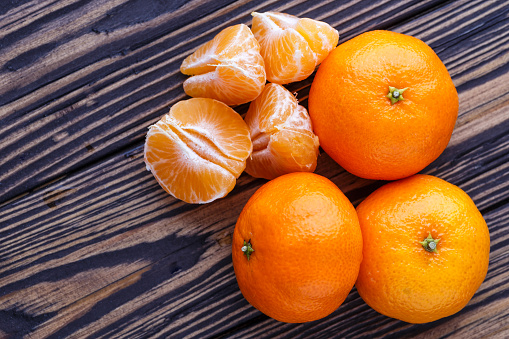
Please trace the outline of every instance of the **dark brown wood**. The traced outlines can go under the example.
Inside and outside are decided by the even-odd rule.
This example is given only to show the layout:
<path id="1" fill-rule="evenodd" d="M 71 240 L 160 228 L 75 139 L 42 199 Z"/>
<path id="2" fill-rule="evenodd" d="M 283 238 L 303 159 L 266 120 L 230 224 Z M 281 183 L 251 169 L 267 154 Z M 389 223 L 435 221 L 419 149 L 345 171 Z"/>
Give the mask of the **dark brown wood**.
<path id="1" fill-rule="evenodd" d="M 401 2 L 396 9 L 392 2 L 330 2 L 292 1 L 242 2 L 77 1 L 19 1 L 0 5 L 0 64 L 5 65 L 0 82 L 2 106 L 0 113 L 1 191 L 0 220 L 0 336 L 40 338 L 49 337 L 225 337 L 395 337 L 509 337 L 509 329 L 509 115 L 509 6 L 503 1 Z M 325 319 L 305 324 L 284 324 L 266 317 L 248 304 L 238 290 L 231 262 L 231 236 L 237 217 L 248 199 L 265 181 L 242 174 L 235 189 L 225 198 L 206 205 L 190 205 L 177 200 L 165 193 L 145 168 L 142 158 L 144 132 L 173 103 L 184 98 L 178 66 L 185 56 L 224 27 L 239 22 L 249 22 L 249 11 L 276 9 L 329 22 L 339 29 L 342 42 L 366 30 L 384 28 L 416 36 L 430 44 L 448 67 L 460 96 L 460 115 L 449 146 L 440 158 L 423 171 L 460 186 L 473 198 L 489 225 L 491 237 L 490 267 L 485 282 L 465 309 L 451 317 L 426 325 L 411 325 L 378 314 L 365 304 L 354 289 L 337 311 Z M 356 205 L 382 183 L 351 176 L 322 152 L 316 172 L 333 180 Z M 304 105 L 312 78 L 290 85 Z M 245 113 L 247 104 L 235 109 Z"/>
<path id="2" fill-rule="evenodd" d="M 176 102 L 186 97 L 181 84 L 187 77 L 178 71 L 183 58 L 227 26 L 240 23 L 251 23 L 251 11 L 279 10 L 324 20 L 338 27 L 343 41 L 366 30 L 386 27 L 440 4 L 442 0 L 421 1 L 407 0 L 400 2 L 398 12 L 391 9 L 390 1 L 350 1 L 340 5 L 336 2 L 324 1 L 250 1 L 212 0 L 207 1 L 83 0 L 39 1 L 33 0 L 30 5 L 14 8 L 0 17 L 0 27 L 4 27 L 0 37 L 0 107 L 0 153 L 3 159 L 0 163 L 0 201 L 12 198 L 67 173 L 72 172 L 125 148 L 140 144 L 149 125 L 156 122 Z"/>

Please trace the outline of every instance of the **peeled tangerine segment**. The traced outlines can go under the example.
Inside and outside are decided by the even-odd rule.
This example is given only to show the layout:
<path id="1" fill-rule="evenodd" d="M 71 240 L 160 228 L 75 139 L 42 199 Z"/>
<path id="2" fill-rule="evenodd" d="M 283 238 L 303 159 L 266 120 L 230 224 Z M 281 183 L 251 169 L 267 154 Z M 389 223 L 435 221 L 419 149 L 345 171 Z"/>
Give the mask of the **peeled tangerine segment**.
<path id="1" fill-rule="evenodd" d="M 249 28 L 244 23 L 226 28 L 184 60 L 180 69 L 182 73 L 193 76 L 184 81 L 184 91 L 190 96 L 212 98 L 223 102 L 229 105 L 237 105 L 254 100 L 260 93 L 265 86 L 266 76 L 263 58 L 260 54 L 260 46 Z"/>
<path id="2" fill-rule="evenodd" d="M 285 13 L 271 12 L 259 13 L 253 12 L 252 32 L 260 44 L 262 56 L 264 60 L 268 81 L 279 84 L 285 84 L 305 79 L 312 74 L 314 70 L 327 56 L 337 44 L 339 39 L 339 32 L 326 23 L 306 18 L 299 18 Z"/>
<path id="3" fill-rule="evenodd" d="M 181 101 L 174 105 L 166 115 L 154 125 L 150 126 L 145 143 L 145 163 L 164 190 L 173 196 L 188 203 L 207 203 L 227 195 L 234 187 L 237 179 L 245 168 L 247 159 L 251 153 L 252 147 L 248 128 L 241 116 L 228 106 L 216 100 L 205 98 L 196 98 L 185 101 Z"/>
<path id="4" fill-rule="evenodd" d="M 268 179 L 273 179 L 281 175 L 294 172 L 313 172 L 316 168 L 319 144 L 318 137 L 313 133 L 311 120 L 305 108 L 299 105 L 297 99 L 281 85 L 269 83 L 265 88 L 260 96 L 252 102 L 246 115 L 245 120 L 249 128 L 253 144 L 253 150 L 251 157 L 247 159 L 246 172 L 252 176 Z"/>

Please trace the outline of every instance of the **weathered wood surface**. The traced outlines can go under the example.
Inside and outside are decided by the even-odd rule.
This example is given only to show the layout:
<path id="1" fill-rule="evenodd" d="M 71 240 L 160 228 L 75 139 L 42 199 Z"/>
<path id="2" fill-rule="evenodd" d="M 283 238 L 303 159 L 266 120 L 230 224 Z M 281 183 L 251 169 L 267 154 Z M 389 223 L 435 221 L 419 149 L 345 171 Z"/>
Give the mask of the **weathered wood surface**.
<path id="1" fill-rule="evenodd" d="M 383 337 L 509 337 L 509 4 L 505 1 L 406 1 L 402 2 L 276 1 L 161 1 L 91 0 L 4 1 L 0 6 L 0 258 L 0 337 L 129 337 Z M 143 138 L 147 127 L 185 96 L 179 66 L 184 57 L 223 28 L 235 23 L 250 23 L 250 11 L 277 10 L 324 20 L 340 30 L 340 43 L 364 31 L 382 28 L 417 36 L 432 46 L 448 68 L 460 95 L 460 114 L 451 142 L 441 157 L 422 172 L 438 176 L 460 186 L 473 198 L 489 225 L 491 237 L 490 267 L 485 282 L 465 309 L 451 317 L 427 325 L 411 325 L 380 315 L 366 305 L 354 289 L 338 311 L 322 320 L 306 324 L 287 324 L 274 321 L 250 306 L 238 290 L 231 263 L 231 235 L 242 206 L 264 181 L 242 174 L 234 191 L 224 199 L 202 206 L 185 204 L 167 195 L 144 168 L 142 157 Z M 322 152 L 316 172 L 332 179 L 356 205 L 382 183 L 351 176 Z M 304 105 L 312 78 L 290 85 Z M 247 104 L 236 108 L 239 113 L 245 112 Z"/>
<path id="2" fill-rule="evenodd" d="M 435 0 L 427 2 L 408 0 L 401 3 L 399 12 L 395 13 L 388 0 L 377 2 L 355 0 L 342 5 L 329 1 L 244 1 L 234 2 L 230 0 L 189 1 L 121 0 L 34 0 L 9 11 L 8 2 L 0 17 L 1 74 L 0 81 L 0 99 L 2 124 L 0 128 L 0 153 L 3 157 L 0 167 L 0 187 L 8 199 L 24 193 L 38 186 L 124 149 L 139 144 L 145 135 L 147 126 L 159 119 L 171 105 L 185 97 L 181 83 L 187 78 L 178 71 L 183 58 L 222 29 L 237 23 L 250 23 L 250 12 L 275 9 L 322 19 L 336 26 L 340 31 L 343 40 L 375 27 L 386 28 L 393 22 L 408 19 L 440 2 Z"/>

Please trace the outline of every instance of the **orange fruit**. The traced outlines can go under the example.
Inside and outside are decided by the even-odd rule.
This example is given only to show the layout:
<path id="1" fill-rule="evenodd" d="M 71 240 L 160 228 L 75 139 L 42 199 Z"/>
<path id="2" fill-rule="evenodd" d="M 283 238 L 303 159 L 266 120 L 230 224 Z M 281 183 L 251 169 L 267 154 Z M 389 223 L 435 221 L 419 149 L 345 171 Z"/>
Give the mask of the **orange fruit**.
<path id="1" fill-rule="evenodd" d="M 234 187 L 237 179 L 243 171 L 246 165 L 246 159 L 251 154 L 252 146 L 248 128 L 240 115 L 223 103 L 212 99 L 204 98 L 194 98 L 189 100 L 181 101 L 171 107 L 170 112 L 154 125 L 150 126 L 146 138 L 144 150 L 144 158 L 147 168 L 154 176 L 165 191 L 177 198 L 189 203 L 207 203 L 227 195 Z"/>
<path id="2" fill-rule="evenodd" d="M 322 62 L 332 49 L 338 44 L 339 32 L 326 23 L 306 18 L 299 18 L 295 16 L 283 13 L 273 12 L 258 13 L 253 12 L 252 32 L 261 45 L 261 51 L 265 64 L 268 80 L 273 83 L 282 84 L 303 80 L 310 76 L 318 65 Z"/>
<path id="3" fill-rule="evenodd" d="M 363 258 L 356 286 L 359 293 L 366 303 L 382 314 L 411 323 L 425 323 L 449 316 L 461 310 L 472 297 L 483 281 L 487 273 L 490 248 L 490 238 L 487 226 L 481 214 L 467 194 L 458 187 L 436 177 L 425 175 L 417 175 L 384 185 L 366 198 L 357 208 L 363 239 Z"/>
<path id="4" fill-rule="evenodd" d="M 372 31 L 360 35 L 338 46 L 320 66 L 313 81 L 309 97 L 309 111 L 315 132 L 319 137 L 322 148 L 340 165 L 348 171 L 358 176 L 369 179 L 395 180 L 412 175 L 423 169 L 441 154 L 449 142 L 458 113 L 458 98 L 456 90 L 446 68 L 431 48 L 417 38 L 387 31 Z"/>
<path id="5" fill-rule="evenodd" d="M 281 85 L 269 83 L 264 89 L 259 97 L 251 103 L 245 119 L 248 126 L 253 144 L 253 152 L 247 160 L 246 172 L 255 177 L 271 179 L 281 175 L 293 172 L 302 171 L 312 172 L 316 169 L 319 144 L 318 137 L 313 133 L 311 121 L 306 109 L 300 105 L 294 95 Z"/>
<path id="6" fill-rule="evenodd" d="M 184 90 L 188 96 L 213 98 L 229 105 L 236 105 L 252 101 L 261 93 L 266 81 L 266 77 L 263 59 L 260 54 L 260 47 L 249 28 L 244 23 L 224 29 L 211 40 L 199 48 L 184 60 L 180 68 L 181 72 L 187 75 L 193 75 L 184 82 Z"/>
<path id="7" fill-rule="evenodd" d="M 278 177 L 259 188 L 246 204 L 238 219 L 233 235 L 232 246 L 233 265 L 240 290 L 249 303 L 265 314 L 279 321 L 294 323 L 306 322 L 323 318 L 331 313 L 340 306 L 354 285 L 362 258 L 362 237 L 354 207 L 339 189 L 327 178 L 311 173 L 297 172 Z"/>

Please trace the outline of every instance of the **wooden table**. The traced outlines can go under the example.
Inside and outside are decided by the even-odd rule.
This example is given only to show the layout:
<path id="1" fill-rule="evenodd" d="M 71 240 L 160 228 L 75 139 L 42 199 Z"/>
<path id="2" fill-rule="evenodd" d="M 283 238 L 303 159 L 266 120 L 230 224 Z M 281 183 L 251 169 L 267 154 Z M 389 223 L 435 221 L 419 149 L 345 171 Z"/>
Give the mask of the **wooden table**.
<path id="1" fill-rule="evenodd" d="M 1 0 L 0 11 L 0 338 L 81 338 L 210 337 L 261 338 L 286 337 L 332 338 L 408 337 L 507 338 L 509 334 L 509 5 L 506 0 L 439 1 L 327 1 L 131 0 Z M 206 205 L 189 205 L 167 195 L 144 166 L 142 152 L 147 127 L 157 121 L 176 102 L 186 98 L 181 83 L 187 78 L 178 71 L 183 58 L 227 26 L 251 22 L 250 12 L 273 10 L 326 21 L 339 30 L 341 43 L 367 30 L 385 29 L 416 36 L 430 45 L 445 63 L 458 90 L 460 102 L 459 115 L 451 141 L 442 156 L 423 171 L 462 187 L 474 200 L 487 222 L 491 233 L 490 265 L 486 279 L 469 304 L 458 314 L 429 324 L 413 325 L 382 316 L 366 305 L 354 289 L 336 312 L 322 320 L 304 324 L 286 324 L 272 320 L 249 305 L 238 289 L 232 266 L 230 241 L 235 222 L 246 201 L 265 181 L 242 174 L 235 189 L 225 198 Z M 333 180 L 356 205 L 382 183 L 361 179 L 349 174 L 322 152 L 316 172 Z M 305 105 L 312 78 L 288 86 Z M 247 104 L 235 108 L 241 114 L 246 112 Z"/>

